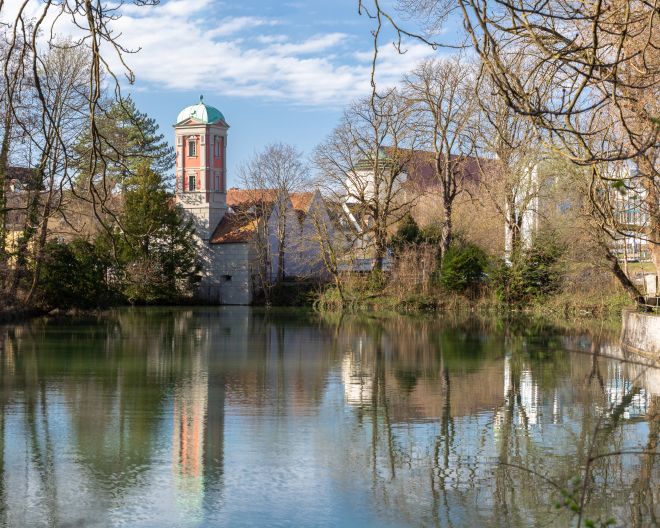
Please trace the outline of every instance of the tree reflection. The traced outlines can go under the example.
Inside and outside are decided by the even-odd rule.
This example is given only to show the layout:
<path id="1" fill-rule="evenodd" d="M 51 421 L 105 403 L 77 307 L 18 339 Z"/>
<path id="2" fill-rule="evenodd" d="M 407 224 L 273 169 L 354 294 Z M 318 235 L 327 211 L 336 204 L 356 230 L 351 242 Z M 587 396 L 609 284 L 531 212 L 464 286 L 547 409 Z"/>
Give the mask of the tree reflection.
<path id="1" fill-rule="evenodd" d="M 171 524 L 232 524 L 221 516 L 246 490 L 230 467 L 250 472 L 261 494 L 303 482 L 290 512 L 295 515 L 311 478 L 332 487 L 336 496 L 367 489 L 368 505 L 385 522 L 447 526 L 492 526 L 569 525 L 576 520 L 571 508 L 552 506 L 568 489 L 585 518 L 597 519 L 613 515 L 628 526 L 650 526 L 657 522 L 659 468 L 655 460 L 659 432 L 660 376 L 657 370 L 634 362 L 613 345 L 609 331 L 559 328 L 540 320 L 494 320 L 458 316 L 452 319 L 364 316 L 327 319 L 302 312 L 210 308 L 122 310 L 87 320 L 36 320 L 25 324 L 0 327 L 0 525 L 84 524 L 99 515 L 129 515 L 150 501 Z M 81 495 L 77 509 L 69 508 L 73 490 Z M 270 474 L 287 475 L 273 485 Z M 328 497 L 311 496 L 311 504 Z M 35 504 L 29 512 L 21 505 Z"/>
<path id="2" fill-rule="evenodd" d="M 657 416 L 650 412 L 642 418 L 635 417 L 642 399 L 657 398 L 639 384 L 623 380 L 620 364 L 607 359 L 605 373 L 600 355 L 603 334 L 587 337 L 582 333 L 553 332 L 551 325 L 532 326 L 506 321 L 489 328 L 485 321 L 433 322 L 387 321 L 359 318 L 344 324 L 347 355 L 341 369 L 355 369 L 355 348 L 350 341 L 362 332 L 370 338 L 360 340 L 359 368 L 343 377 L 348 403 L 356 407 L 360 416 L 368 405 L 372 430 L 371 469 L 374 498 L 388 504 L 395 501 L 402 516 L 412 518 L 419 514 L 419 501 L 405 489 L 428 490 L 434 524 L 451 525 L 456 518 L 482 525 L 526 526 L 547 521 L 570 525 L 574 512 L 567 508 L 552 508 L 563 487 L 582 474 L 580 468 L 595 453 L 630 451 L 631 430 L 639 419 L 650 422 L 649 440 L 637 449 L 644 469 L 633 483 L 624 454 L 593 460 L 583 508 L 585 518 L 601 519 L 614 514 L 623 520 L 628 504 L 624 493 L 612 500 L 609 489 L 634 489 L 639 515 L 647 524 L 657 503 L 653 486 L 659 476 L 652 463 L 657 442 Z M 591 354 L 568 354 L 571 343 L 589 344 Z M 607 418 L 599 429 L 600 415 L 607 410 Z M 387 460 L 388 478 L 380 471 Z M 370 401 L 363 397 L 366 390 L 372 395 Z M 429 475 L 425 486 L 421 475 Z M 386 457 L 377 456 L 380 448 Z"/>

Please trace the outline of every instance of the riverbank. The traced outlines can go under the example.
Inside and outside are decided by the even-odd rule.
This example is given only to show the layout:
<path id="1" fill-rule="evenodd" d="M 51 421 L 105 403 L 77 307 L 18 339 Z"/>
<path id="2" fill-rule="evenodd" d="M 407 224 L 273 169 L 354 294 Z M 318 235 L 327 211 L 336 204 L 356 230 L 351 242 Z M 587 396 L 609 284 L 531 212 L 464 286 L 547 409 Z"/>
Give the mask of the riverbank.
<path id="1" fill-rule="evenodd" d="M 119 303 L 113 303 L 92 308 L 48 308 L 36 306 L 30 307 L 22 307 L 14 305 L 9 307 L 0 307 L 0 324 L 5 323 L 22 322 L 33 318 L 46 316 L 56 318 L 97 317 L 115 308 L 120 308 L 134 306 L 199 306 L 204 305 L 189 297 L 178 298 L 169 303 L 151 304 L 132 304 L 123 302 Z"/>
<path id="2" fill-rule="evenodd" d="M 508 305 L 499 300 L 492 292 L 483 292 L 477 296 L 469 296 L 440 291 L 418 292 L 402 292 L 387 288 L 381 289 L 367 286 L 343 291 L 343 298 L 336 286 L 323 287 L 309 284 L 287 284 L 273 290 L 268 307 L 294 307 L 309 308 L 321 313 L 331 313 L 336 312 L 355 313 L 444 314 L 450 313 L 492 316 L 524 315 L 537 317 L 581 319 L 619 319 L 623 310 L 633 308 L 630 298 L 623 292 L 560 293 L 522 305 Z M 69 317 L 96 316 L 109 309 L 132 305 L 121 303 L 92 309 L 60 309 L 22 308 L 0 309 L 0 323 L 21 321 L 40 316 Z M 207 305 L 190 298 L 183 298 L 165 305 L 170 306 L 203 306 Z M 262 299 L 254 306 L 266 306 Z"/>
<path id="3" fill-rule="evenodd" d="M 630 310 L 624 310 L 622 317 L 622 331 L 621 340 L 622 346 L 631 351 L 640 354 L 656 359 L 660 359 L 660 314 L 641 313 Z"/>
<path id="4" fill-rule="evenodd" d="M 598 318 L 620 317 L 622 310 L 635 306 L 626 294 L 620 291 L 583 293 L 576 294 L 565 292 L 517 305 L 507 305 L 490 292 L 485 292 L 477 296 L 468 296 L 439 291 L 429 292 L 414 292 L 406 293 L 388 290 L 365 289 L 339 292 L 336 287 L 330 287 L 319 293 L 313 304 L 316 310 L 321 312 L 343 310 L 351 312 L 374 311 L 392 311 L 402 313 L 431 312 L 469 312 L 494 315 L 513 313 L 541 316 L 593 317 Z"/>
<path id="5" fill-rule="evenodd" d="M 23 308 L 4 308 L 0 310 L 0 324 L 4 323 L 19 322 L 32 318 L 46 315 L 48 312 L 44 310 L 33 308 L 29 309 Z"/>

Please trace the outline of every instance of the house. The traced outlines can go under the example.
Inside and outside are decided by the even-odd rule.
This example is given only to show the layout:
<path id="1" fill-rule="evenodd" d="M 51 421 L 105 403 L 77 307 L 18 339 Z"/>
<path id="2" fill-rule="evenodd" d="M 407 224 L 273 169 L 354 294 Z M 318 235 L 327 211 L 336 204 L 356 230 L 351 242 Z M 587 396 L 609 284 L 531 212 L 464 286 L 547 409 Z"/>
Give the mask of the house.
<path id="1" fill-rule="evenodd" d="M 443 189 L 436 176 L 434 152 L 387 147 L 378 150 L 379 176 L 374 176 L 375 158 L 367 156 L 357 161 L 352 168 L 346 170 L 339 200 L 342 204 L 346 219 L 346 230 L 350 229 L 355 240 L 356 258 L 345 268 L 357 271 L 369 271 L 374 267 L 371 221 L 372 201 L 383 196 L 392 204 L 391 208 L 397 217 L 388 222 L 388 234 L 393 235 L 396 229 L 396 222 L 409 211 L 419 225 L 424 226 L 435 224 L 439 225 L 443 220 Z M 492 160 L 470 156 L 460 156 L 450 155 L 449 163 L 455 172 L 458 186 L 467 189 L 454 202 L 455 215 L 462 198 L 465 203 L 474 199 L 472 204 L 466 205 L 469 209 L 469 225 L 456 230 L 467 234 L 466 229 L 486 220 L 475 214 L 477 200 L 482 208 L 487 199 L 476 200 L 485 188 L 482 184 L 483 172 L 491 170 Z M 505 231 L 504 226 L 496 232 L 492 231 L 492 220 L 485 226 L 489 229 L 488 242 L 495 252 L 503 253 L 505 244 Z M 386 257 L 382 268 L 388 269 L 390 259 Z M 377 185 L 387 189 L 377 193 Z"/>
<path id="2" fill-rule="evenodd" d="M 318 191 L 294 193 L 279 192 L 274 189 L 227 189 L 227 142 L 229 127 L 223 114 L 200 99 L 199 103 L 188 107 L 180 112 L 175 125 L 176 163 L 175 200 L 194 221 L 203 268 L 202 279 L 198 292 L 199 299 L 210 303 L 244 305 L 250 304 L 256 292 L 268 282 L 292 278 L 321 279 L 325 276 L 321 247 L 314 239 L 320 222 L 327 231 L 333 229 L 323 198 Z"/>

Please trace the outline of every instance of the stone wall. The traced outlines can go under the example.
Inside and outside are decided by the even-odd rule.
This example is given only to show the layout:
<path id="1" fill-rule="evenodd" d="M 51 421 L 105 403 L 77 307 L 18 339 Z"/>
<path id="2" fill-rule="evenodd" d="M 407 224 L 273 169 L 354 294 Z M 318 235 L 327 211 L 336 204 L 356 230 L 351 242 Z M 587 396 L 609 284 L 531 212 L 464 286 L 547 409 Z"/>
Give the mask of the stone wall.
<path id="1" fill-rule="evenodd" d="M 198 291 L 198 295 L 201 300 L 214 304 L 239 305 L 248 305 L 252 302 L 251 251 L 250 245 L 246 243 L 237 243 L 235 244 L 226 244 L 208 245 L 204 248 L 207 256 L 204 263 L 203 279 Z"/>
<path id="2" fill-rule="evenodd" d="M 623 313 L 622 346 L 627 349 L 640 353 L 660 358 L 660 315 L 625 310 Z"/>

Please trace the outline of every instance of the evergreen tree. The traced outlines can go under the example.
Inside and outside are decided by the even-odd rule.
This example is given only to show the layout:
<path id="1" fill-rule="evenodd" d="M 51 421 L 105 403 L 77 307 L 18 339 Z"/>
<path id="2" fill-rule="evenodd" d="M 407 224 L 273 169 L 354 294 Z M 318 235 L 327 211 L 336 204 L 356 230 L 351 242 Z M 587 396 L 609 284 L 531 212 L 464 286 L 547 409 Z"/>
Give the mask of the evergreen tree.
<path id="1" fill-rule="evenodd" d="M 418 244 L 420 241 L 420 230 L 418 225 L 410 213 L 407 213 L 403 218 L 399 224 L 396 232 L 391 241 L 391 245 L 396 252 L 408 245 Z"/>
<path id="2" fill-rule="evenodd" d="M 124 207 L 120 217 L 124 232 L 118 239 L 119 254 L 123 275 L 123 293 L 130 302 L 152 303 L 170 301 L 189 294 L 199 280 L 201 265 L 195 240 L 192 220 L 185 218 L 181 209 L 173 205 L 173 198 L 167 191 L 163 178 L 145 163 L 138 166 L 134 174 L 126 179 L 124 187 Z"/>
<path id="3" fill-rule="evenodd" d="M 135 173 L 138 167 L 145 164 L 158 174 L 166 174 L 174 167 L 175 155 L 174 149 L 168 145 L 163 134 L 159 133 L 156 121 L 138 110 L 132 99 L 128 97 L 112 104 L 104 115 L 98 117 L 98 127 L 101 135 L 97 140 L 100 144 L 100 149 L 103 154 L 93 174 L 95 183 L 105 179 L 106 188 L 111 189 L 115 185 L 124 185 L 126 179 Z M 75 149 L 79 174 L 79 187 L 85 188 L 90 171 L 89 163 L 92 141 L 90 134 L 86 133 L 81 138 Z"/>
<path id="4" fill-rule="evenodd" d="M 476 295 L 480 287 L 484 282 L 485 278 L 485 274 L 488 264 L 488 258 L 485 252 L 480 248 L 474 244 L 462 241 L 458 237 L 452 243 L 446 252 L 445 257 L 440 270 L 440 283 L 445 290 Z"/>
<path id="5" fill-rule="evenodd" d="M 511 263 L 502 262 L 492 270 L 492 281 L 497 295 L 504 303 L 512 305 L 519 305 L 537 300 L 557 292 L 560 288 L 562 279 L 562 265 L 561 258 L 564 252 L 551 232 L 541 232 L 536 237 L 531 248 L 517 252 L 513 256 Z"/>

